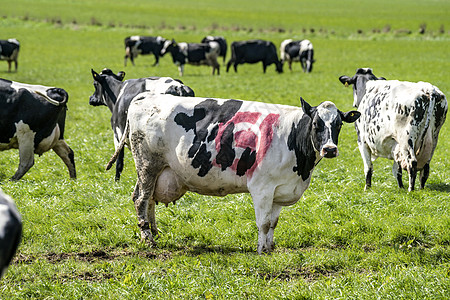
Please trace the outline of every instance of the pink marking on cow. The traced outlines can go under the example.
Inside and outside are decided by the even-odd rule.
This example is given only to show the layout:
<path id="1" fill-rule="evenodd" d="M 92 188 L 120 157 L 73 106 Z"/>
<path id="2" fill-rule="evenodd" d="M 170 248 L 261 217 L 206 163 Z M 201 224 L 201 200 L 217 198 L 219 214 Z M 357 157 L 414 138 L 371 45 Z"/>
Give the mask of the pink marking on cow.
<path id="1" fill-rule="evenodd" d="M 249 148 L 253 151 L 256 151 L 256 157 L 255 162 L 250 169 L 246 171 L 247 176 L 251 177 L 254 171 L 264 158 L 273 140 L 274 126 L 278 125 L 279 114 L 269 114 L 264 117 L 260 112 L 239 112 L 231 119 L 225 123 L 220 123 L 217 135 L 215 139 L 217 153 L 219 152 L 221 147 L 220 141 L 225 130 L 231 122 L 235 125 L 234 140 L 233 148 L 239 148 L 244 149 Z M 236 158 L 230 168 L 235 172 L 240 158 Z M 258 127 L 255 126 L 262 117 L 264 118 Z M 213 161 L 216 166 L 218 162 Z"/>

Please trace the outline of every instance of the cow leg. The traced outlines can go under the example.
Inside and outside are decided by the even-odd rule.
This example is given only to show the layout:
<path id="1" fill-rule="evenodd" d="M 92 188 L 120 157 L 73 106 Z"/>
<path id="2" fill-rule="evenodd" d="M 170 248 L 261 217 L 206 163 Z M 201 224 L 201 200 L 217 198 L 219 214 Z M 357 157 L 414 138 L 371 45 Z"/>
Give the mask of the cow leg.
<path id="1" fill-rule="evenodd" d="M 17 130 L 17 138 L 19 146 L 19 167 L 14 175 L 10 180 L 18 180 L 23 177 L 23 176 L 34 164 L 34 139 L 35 133 L 30 130 L 23 129 L 16 126 Z"/>
<path id="2" fill-rule="evenodd" d="M 289 60 L 288 61 L 289 70 L 292 71 L 292 62 L 293 61 Z"/>
<path id="3" fill-rule="evenodd" d="M 154 53 L 155 58 L 155 62 L 154 62 L 153 66 L 155 66 L 159 65 L 159 55 L 156 53 Z"/>
<path id="4" fill-rule="evenodd" d="M 258 229 L 258 243 L 257 250 L 258 254 L 262 254 L 264 252 L 268 253 L 272 251 L 273 242 L 273 230 L 276 225 L 274 221 L 274 226 L 272 230 L 272 236 L 269 238 L 269 230 L 271 229 L 272 221 L 278 218 L 279 213 L 278 209 L 273 210 L 273 193 L 267 193 L 267 190 L 260 188 L 259 191 L 254 192 L 250 191 L 253 200 L 256 220 L 256 224 Z M 268 243 L 269 240 L 271 244 Z"/>
<path id="5" fill-rule="evenodd" d="M 371 154 L 370 150 L 367 145 L 363 143 L 359 143 L 359 149 L 363 160 L 364 168 L 365 179 L 366 181 L 365 186 L 365 190 L 367 190 L 371 187 L 371 183 L 373 171 L 373 166 L 371 158 Z"/>
<path id="6" fill-rule="evenodd" d="M 124 167 L 124 153 L 125 151 L 123 147 L 122 150 L 120 152 L 116 162 L 116 168 L 115 181 L 119 181 L 120 179 L 120 177 Z"/>
<path id="7" fill-rule="evenodd" d="M 411 162 L 410 166 L 408 166 L 409 180 L 409 186 L 408 191 L 412 191 L 414 190 L 415 182 L 417 174 L 417 160 L 416 162 L 415 160 Z"/>
<path id="8" fill-rule="evenodd" d="M 15 62 L 15 72 L 17 72 L 18 66 L 18 61 L 17 60 L 13 61 Z"/>
<path id="9" fill-rule="evenodd" d="M 74 179 L 76 178 L 76 171 L 74 157 L 74 153 L 73 151 L 64 140 L 60 139 L 56 144 L 53 148 L 53 149 L 57 155 L 61 158 L 67 167 L 68 168 L 70 177 Z"/>
<path id="10" fill-rule="evenodd" d="M 429 176 L 430 168 L 429 162 L 427 163 L 426 163 L 420 173 L 420 189 L 424 189 L 425 185 L 426 182 Z"/>
<path id="11" fill-rule="evenodd" d="M 269 252 L 273 250 L 274 248 L 274 230 L 277 225 L 279 216 L 282 208 L 282 206 L 273 203 L 272 210 L 270 217 L 270 227 L 267 236 L 267 243 L 269 251 Z"/>
<path id="12" fill-rule="evenodd" d="M 392 167 L 393 176 L 396 178 L 398 185 L 399 188 L 403 188 L 402 175 L 402 168 L 400 167 L 400 163 L 396 161 L 394 161 L 393 168 Z"/>
<path id="13" fill-rule="evenodd" d="M 9 60 L 7 61 L 8 65 L 8 72 L 11 72 L 11 61 Z"/>
<path id="14" fill-rule="evenodd" d="M 184 70 L 184 66 L 186 65 L 182 64 L 178 66 L 179 74 L 181 76 L 183 76 Z"/>
<path id="15" fill-rule="evenodd" d="M 266 70 L 267 66 L 263 61 L 263 73 L 266 73 Z"/>

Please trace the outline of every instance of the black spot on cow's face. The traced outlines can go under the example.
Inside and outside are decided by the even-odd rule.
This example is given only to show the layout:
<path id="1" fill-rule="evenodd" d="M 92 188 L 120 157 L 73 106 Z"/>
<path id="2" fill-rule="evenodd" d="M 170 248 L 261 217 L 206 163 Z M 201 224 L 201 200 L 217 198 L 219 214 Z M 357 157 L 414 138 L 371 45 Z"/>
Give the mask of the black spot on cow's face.
<path id="1" fill-rule="evenodd" d="M 217 135 L 218 129 L 218 125 L 227 123 L 238 111 L 242 105 L 242 101 L 234 100 L 227 100 L 222 105 L 218 104 L 217 100 L 211 99 L 207 99 L 195 106 L 191 116 L 185 113 L 178 113 L 174 119 L 175 123 L 184 128 L 187 132 L 193 129 L 194 135 L 191 147 L 188 151 L 188 157 L 193 159 L 191 165 L 195 168 L 199 168 L 198 176 L 204 177 L 212 167 L 210 143 L 214 140 Z M 220 151 L 216 158 L 217 162 L 223 170 L 232 165 L 235 158 L 235 152 L 232 146 L 233 132 L 233 128 L 231 127 L 225 130 L 220 139 Z M 231 124 L 227 126 L 235 126 Z"/>

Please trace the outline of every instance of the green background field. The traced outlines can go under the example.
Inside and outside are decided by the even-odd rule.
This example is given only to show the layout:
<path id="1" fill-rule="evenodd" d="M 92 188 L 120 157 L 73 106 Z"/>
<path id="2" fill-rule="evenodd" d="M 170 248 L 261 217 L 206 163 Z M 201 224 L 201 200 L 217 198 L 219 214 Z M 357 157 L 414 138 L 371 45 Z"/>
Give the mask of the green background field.
<path id="1" fill-rule="evenodd" d="M 310 39 L 314 45 L 316 62 L 312 74 L 303 74 L 298 63 L 279 75 L 272 64 L 264 75 L 261 64 L 239 66 L 238 73 L 226 73 L 223 62 L 220 76 L 212 76 L 210 67 L 187 65 L 182 81 L 194 89 L 197 96 L 243 99 L 299 106 L 301 96 L 314 106 L 329 99 L 344 111 L 352 109 L 352 92 L 337 81 L 340 75 L 353 75 L 358 67 L 371 67 L 376 75 L 392 79 L 431 82 L 449 96 L 450 1 L 255 1 L 102 1 L 71 1 L 17 0 L 0 2 L 0 39 L 16 37 L 21 43 L 18 73 L 7 73 L 7 63 L 0 60 L 0 77 L 17 81 L 65 88 L 70 95 L 65 138 L 75 152 L 78 178 L 70 181 L 65 165 L 53 152 L 45 153 L 19 183 L 8 181 L 18 167 L 18 151 L 0 152 L 0 188 L 14 198 L 24 220 L 23 240 L 13 263 L 0 283 L 0 299 L 302 299 L 446 299 L 450 293 L 450 165 L 448 158 L 450 123 L 444 124 L 431 166 L 431 173 L 425 189 L 409 193 L 396 187 L 389 160 L 379 159 L 374 164 L 373 189 L 364 193 L 364 174 L 353 125 L 344 125 L 340 137 L 340 156 L 332 160 L 323 160 L 314 171 L 311 186 L 296 205 L 283 209 L 275 234 L 276 248 L 272 255 L 256 255 L 257 232 L 251 198 L 246 194 L 216 198 L 189 193 L 174 205 L 157 207 L 157 220 L 161 234 L 154 249 L 141 244 L 133 205 L 130 197 L 136 178 L 130 151 L 126 150 L 125 170 L 120 182 L 114 182 L 114 171 L 103 171 L 114 149 L 109 109 L 89 106 L 88 101 L 93 91 L 91 68 L 99 72 L 105 67 L 126 72 L 126 78 L 165 76 L 179 78 L 177 69 L 169 56 L 161 58 L 159 66 L 153 67 L 153 56 L 138 56 L 136 66 L 124 65 L 124 37 L 131 35 L 160 35 L 181 42 L 199 42 L 206 34 L 223 35 L 229 42 L 257 38 L 273 41 L 277 47 L 285 38 Z"/>

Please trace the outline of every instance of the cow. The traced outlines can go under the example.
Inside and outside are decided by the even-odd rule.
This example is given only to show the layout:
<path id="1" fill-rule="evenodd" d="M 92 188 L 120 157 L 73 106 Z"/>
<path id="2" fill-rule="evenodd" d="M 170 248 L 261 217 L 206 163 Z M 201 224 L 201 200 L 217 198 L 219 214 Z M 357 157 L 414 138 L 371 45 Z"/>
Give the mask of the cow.
<path id="1" fill-rule="evenodd" d="M 11 198 L 5 194 L 0 190 L 0 278 L 3 276 L 11 261 L 16 252 L 21 240 L 22 232 L 22 222 L 21 217 L 18 211 L 16 206 Z"/>
<path id="2" fill-rule="evenodd" d="M 394 161 L 392 171 L 397 180 L 398 186 L 402 189 L 402 170 L 407 170 L 409 177 L 409 191 L 414 190 L 417 172 L 420 171 L 420 188 L 423 189 L 428 178 L 430 169 L 430 163 L 438 141 L 439 132 L 445 120 L 448 107 L 446 97 L 437 87 L 425 82 L 416 83 L 394 80 L 387 81 L 382 77 L 376 77 L 371 68 L 359 68 L 353 77 L 343 75 L 338 78 L 346 86 L 353 85 L 354 97 L 353 105 L 362 115 L 355 124 L 358 140 L 358 144 L 364 165 L 365 181 L 365 190 L 371 187 L 371 182 L 373 171 L 373 161 L 380 156 Z"/>
<path id="3" fill-rule="evenodd" d="M 312 43 L 308 40 L 299 40 L 295 41 L 291 39 L 287 39 L 282 42 L 280 48 L 280 56 L 282 65 L 286 61 L 288 62 L 289 68 L 292 72 L 292 61 L 300 61 L 302 68 L 305 73 L 310 73 L 312 70 L 314 61 L 314 52 Z"/>
<path id="4" fill-rule="evenodd" d="M 237 65 L 245 63 L 252 63 L 250 64 L 261 62 L 263 63 L 263 71 L 265 74 L 267 66 L 275 63 L 277 72 L 282 73 L 283 71 L 281 62 L 278 59 L 276 48 L 274 44 L 270 41 L 258 40 L 251 40 L 247 41 L 236 41 L 231 44 L 231 49 L 232 55 L 230 59 L 227 64 L 227 73 L 232 63 L 236 73 L 237 71 Z"/>
<path id="5" fill-rule="evenodd" d="M 67 92 L 61 88 L 27 84 L 11 81 L 4 79 L 0 79 L 0 151 L 11 149 L 19 149 L 19 155 L 20 161 L 18 169 L 11 180 L 19 180 L 34 164 L 34 154 L 41 155 L 51 149 L 63 160 L 67 167 L 71 178 L 76 178 L 76 173 L 74 157 L 74 152 L 68 145 L 64 139 L 65 122 L 68 98 Z"/>
<path id="6" fill-rule="evenodd" d="M 273 250 L 273 234 L 282 207 L 295 204 L 309 185 L 313 169 L 323 157 L 330 158 L 338 156 L 338 136 L 343 122 L 352 123 L 359 117 L 358 111 L 342 112 L 329 100 L 314 108 L 301 98 L 302 108 L 242 100 L 209 98 L 182 98 L 177 96 L 142 93 L 133 100 L 129 108 L 126 131 L 120 145 L 107 167 L 112 164 L 124 143 L 125 137 L 129 138 L 138 176 L 137 183 L 132 196 L 135 206 L 142 239 L 154 243 L 153 236 L 158 234 L 155 218 L 155 204 L 161 202 L 167 204 L 176 201 L 188 190 L 206 195 L 223 196 L 229 194 L 249 192 L 253 199 L 258 231 L 258 253 L 269 252 Z"/>
<path id="7" fill-rule="evenodd" d="M 173 61 L 178 67 L 180 76 L 183 76 L 184 70 L 184 66 L 186 63 L 194 65 L 205 65 L 212 66 L 212 74 L 214 75 L 217 69 L 217 75 L 221 74 L 220 73 L 220 66 L 217 60 L 220 52 L 220 47 L 219 43 L 213 41 L 206 43 L 186 43 L 184 42 L 176 43 L 174 39 L 166 41 L 161 51 L 161 55 L 165 55 L 165 53 L 170 52 L 172 56 Z"/>
<path id="8" fill-rule="evenodd" d="M 6 60 L 8 63 L 8 72 L 11 72 L 11 63 L 14 62 L 15 64 L 15 70 L 17 73 L 18 63 L 18 56 L 20 48 L 20 44 L 18 40 L 16 39 L 10 39 L 6 40 L 0 40 L 0 60 Z"/>
<path id="9" fill-rule="evenodd" d="M 202 39 L 201 43 L 216 42 L 219 44 L 220 48 L 219 56 L 223 57 L 223 63 L 225 63 L 226 56 L 227 52 L 227 43 L 225 38 L 221 36 L 207 36 Z"/>
<path id="10" fill-rule="evenodd" d="M 124 41 L 125 45 L 125 50 L 126 54 L 125 55 L 124 65 L 127 66 L 127 59 L 129 58 L 133 65 L 135 65 L 134 60 L 139 54 L 144 55 L 152 54 L 156 57 L 153 66 L 159 65 L 159 58 L 161 55 L 160 53 L 166 39 L 160 36 L 155 37 L 151 36 L 129 36 L 131 37 L 126 37 Z"/>
<path id="11" fill-rule="evenodd" d="M 114 135 L 114 142 L 117 147 L 124 131 L 126 121 L 128 108 L 131 101 L 136 95 L 142 92 L 147 91 L 155 93 L 179 95 L 180 96 L 195 96 L 194 91 L 189 87 L 185 85 L 180 81 L 169 77 L 150 77 L 144 78 L 123 80 L 126 73 L 122 71 L 115 75 L 112 70 L 104 68 L 99 74 L 92 69 L 91 72 L 94 80 L 93 84 L 95 89 L 94 93 L 90 96 L 89 105 L 96 106 L 104 105 L 108 107 L 112 114 L 111 121 L 111 125 Z M 124 165 L 124 151 L 122 151 L 116 165 L 115 181 L 119 181 Z"/>

